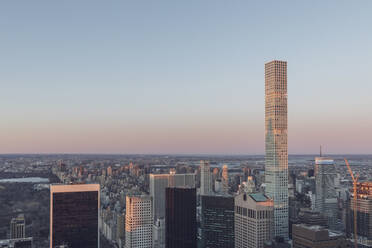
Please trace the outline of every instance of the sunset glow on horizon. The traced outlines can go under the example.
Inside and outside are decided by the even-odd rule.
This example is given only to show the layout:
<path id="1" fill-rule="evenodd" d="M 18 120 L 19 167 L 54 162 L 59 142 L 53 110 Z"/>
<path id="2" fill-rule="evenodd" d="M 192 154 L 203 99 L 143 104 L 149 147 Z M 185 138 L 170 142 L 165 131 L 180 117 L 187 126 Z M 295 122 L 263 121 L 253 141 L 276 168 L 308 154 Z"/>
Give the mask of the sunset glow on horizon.
<path id="1" fill-rule="evenodd" d="M 110 3 L 81 1 L 77 2 L 68 1 L 58 2 L 39 1 L 31 3 L 4 2 L 0 4 L 0 27 L 2 31 L 0 70 L 1 93 L 0 154 L 15 153 L 108 153 L 131 154 L 264 154 L 265 131 L 264 106 L 264 64 L 272 59 L 288 60 L 288 154 L 317 154 L 321 144 L 327 154 L 372 154 L 372 97 L 372 33 L 367 31 L 372 25 L 372 1 L 361 1 L 357 4 L 335 1 L 321 1 L 296 3 L 272 1 L 268 9 L 267 4 L 248 2 L 231 3 L 227 6 L 223 2 L 205 1 L 175 2 L 171 1 Z M 331 11 L 336 3 L 338 11 Z"/>

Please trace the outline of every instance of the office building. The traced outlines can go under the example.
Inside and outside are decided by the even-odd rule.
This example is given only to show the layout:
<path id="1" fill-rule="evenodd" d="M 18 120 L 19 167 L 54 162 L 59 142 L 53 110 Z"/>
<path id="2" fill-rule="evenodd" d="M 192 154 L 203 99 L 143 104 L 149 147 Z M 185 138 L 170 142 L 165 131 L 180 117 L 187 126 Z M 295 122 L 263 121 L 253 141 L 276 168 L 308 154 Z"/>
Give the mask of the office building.
<path id="1" fill-rule="evenodd" d="M 298 214 L 298 219 L 299 223 L 311 225 L 315 225 L 324 227 L 328 227 L 328 223 L 327 218 L 326 218 L 319 212 L 314 211 L 310 209 L 308 209 L 302 208 L 304 209 L 300 209 L 300 211 Z"/>
<path id="2" fill-rule="evenodd" d="M 26 237 L 25 230 L 25 218 L 23 214 L 21 214 L 16 217 L 17 218 L 12 218 L 10 225 L 10 238 L 13 239 L 21 239 Z"/>
<path id="3" fill-rule="evenodd" d="M 33 246 L 33 238 L 31 237 L 27 238 L 13 239 L 1 240 L 0 241 L 0 248 L 32 248 Z"/>
<path id="4" fill-rule="evenodd" d="M 201 220 L 202 242 L 202 247 L 207 248 L 234 248 L 234 198 L 231 196 L 201 196 Z"/>
<path id="5" fill-rule="evenodd" d="M 208 161 L 201 161 L 200 163 L 201 177 L 201 181 L 200 194 L 203 195 L 210 195 L 212 192 L 212 178 L 210 170 L 210 166 Z"/>
<path id="6" fill-rule="evenodd" d="M 315 225 L 298 224 L 293 225 L 293 230 L 292 234 L 293 238 L 293 248 L 344 248 L 348 247 L 345 237 L 342 233 L 331 231 L 323 227 Z"/>
<path id="7" fill-rule="evenodd" d="M 337 176 L 335 164 L 333 159 L 324 157 L 316 157 L 315 160 L 315 170 L 314 168 L 315 180 L 316 191 L 315 198 L 315 210 L 320 213 L 327 218 L 327 222 L 330 229 L 336 229 L 338 221 L 338 203 L 336 189 L 335 184 L 335 180 Z"/>
<path id="8" fill-rule="evenodd" d="M 229 193 L 229 182 L 228 169 L 227 165 L 223 165 L 222 172 L 222 192 L 226 194 Z"/>
<path id="9" fill-rule="evenodd" d="M 195 188 L 195 174 L 177 174 L 171 173 L 169 174 L 150 174 L 150 195 L 153 201 L 153 219 L 155 224 L 157 219 L 165 219 L 165 189 L 168 187 L 186 187 Z"/>
<path id="10" fill-rule="evenodd" d="M 270 241 L 266 241 L 264 244 L 264 248 L 290 248 L 292 247 L 290 243 L 283 238 L 281 237 L 276 237 Z"/>
<path id="11" fill-rule="evenodd" d="M 196 231 L 197 233 L 196 218 L 196 188 L 166 188 L 166 226 L 166 248 L 193 248 L 197 247 L 197 238 Z"/>
<path id="12" fill-rule="evenodd" d="M 274 235 L 288 239 L 288 156 L 287 133 L 287 62 L 275 60 L 265 64 L 265 173 L 266 195 L 274 200 Z"/>
<path id="13" fill-rule="evenodd" d="M 150 196 L 144 195 L 140 195 L 136 196 L 126 196 L 126 205 L 125 228 L 125 248 L 152 248 L 152 230 L 153 226 L 152 211 L 152 200 Z"/>
<path id="14" fill-rule="evenodd" d="M 100 204 L 100 188 L 99 184 L 77 184 L 73 185 L 50 185 L 50 248 L 65 246 L 69 248 L 95 248 L 99 247 L 99 230 L 98 223 Z"/>
<path id="15" fill-rule="evenodd" d="M 372 182 L 359 182 L 357 185 L 356 207 L 357 211 L 357 237 L 358 243 L 362 247 L 372 247 Z M 348 221 L 347 230 L 348 236 L 354 240 L 354 197 L 355 197 L 352 193 L 349 205 Z"/>
<path id="16" fill-rule="evenodd" d="M 235 218 L 234 222 L 235 228 L 235 248 L 263 248 L 266 241 L 271 241 L 273 237 L 274 211 L 274 205 L 273 200 L 270 199 L 265 195 L 261 193 L 254 193 L 250 194 L 242 193 L 235 197 Z"/>
<path id="17" fill-rule="evenodd" d="M 153 248 L 165 248 L 165 219 L 157 219 L 153 226 Z"/>
<path id="18" fill-rule="evenodd" d="M 117 243 L 123 243 L 124 240 L 125 242 L 125 214 L 123 213 L 118 213 L 116 219 L 116 235 Z"/>

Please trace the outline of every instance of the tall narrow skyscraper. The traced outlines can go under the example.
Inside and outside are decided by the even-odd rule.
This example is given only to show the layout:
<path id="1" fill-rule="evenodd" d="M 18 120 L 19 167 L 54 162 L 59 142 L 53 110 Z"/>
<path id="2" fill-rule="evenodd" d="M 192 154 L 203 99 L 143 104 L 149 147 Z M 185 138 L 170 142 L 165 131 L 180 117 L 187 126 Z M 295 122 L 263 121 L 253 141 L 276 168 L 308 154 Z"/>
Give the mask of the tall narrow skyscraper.
<path id="1" fill-rule="evenodd" d="M 100 184 L 77 184 L 75 185 L 50 185 L 50 248 L 60 247 L 79 248 L 99 248 L 99 232 L 98 225 L 100 197 L 99 198 Z"/>
<path id="2" fill-rule="evenodd" d="M 266 194 L 274 200 L 274 232 L 275 236 L 279 236 L 288 239 L 288 156 L 287 133 L 287 62 L 275 60 L 265 64 L 265 153 L 265 172 Z"/>
<path id="3" fill-rule="evenodd" d="M 210 195 L 212 192 L 212 184 L 211 179 L 212 181 L 211 175 L 209 162 L 205 161 L 201 161 L 200 164 L 201 175 L 201 179 L 200 194 L 203 195 Z"/>
<path id="4" fill-rule="evenodd" d="M 228 169 L 227 165 L 224 165 L 222 171 L 222 190 L 224 194 L 225 192 L 225 194 L 229 193 L 229 180 Z"/>

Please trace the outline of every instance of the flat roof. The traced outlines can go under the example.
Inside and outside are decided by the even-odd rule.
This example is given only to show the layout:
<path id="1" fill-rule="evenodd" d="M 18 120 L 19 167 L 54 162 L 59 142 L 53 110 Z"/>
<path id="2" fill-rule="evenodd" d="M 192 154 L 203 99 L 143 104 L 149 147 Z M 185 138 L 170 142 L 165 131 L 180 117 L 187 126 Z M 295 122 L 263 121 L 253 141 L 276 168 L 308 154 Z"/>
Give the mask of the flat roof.
<path id="1" fill-rule="evenodd" d="M 73 192 L 80 192 L 95 191 L 99 191 L 100 189 L 100 185 L 98 184 L 65 184 L 67 185 L 61 184 L 58 184 L 54 185 L 50 185 L 50 192 L 53 193 Z"/>
<path id="2" fill-rule="evenodd" d="M 266 202 L 268 199 L 264 194 L 260 193 L 253 193 L 248 195 L 250 196 L 250 197 L 257 202 Z"/>

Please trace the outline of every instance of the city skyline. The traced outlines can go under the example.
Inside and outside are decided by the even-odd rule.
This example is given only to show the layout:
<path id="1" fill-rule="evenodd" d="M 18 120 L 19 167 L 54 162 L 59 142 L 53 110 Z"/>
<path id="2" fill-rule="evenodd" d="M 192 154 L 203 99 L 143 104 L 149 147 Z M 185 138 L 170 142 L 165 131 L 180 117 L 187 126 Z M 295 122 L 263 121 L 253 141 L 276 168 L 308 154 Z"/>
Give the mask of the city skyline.
<path id="1" fill-rule="evenodd" d="M 264 98 L 263 89 L 264 75 L 263 64 L 275 59 L 289 61 L 288 150 L 289 154 L 317 154 L 319 145 L 324 145 L 326 154 L 369 154 L 372 148 L 370 128 L 372 121 L 369 108 L 372 104 L 369 93 L 372 88 L 371 77 L 372 34 L 366 31 L 372 24 L 370 13 L 372 2 L 361 1 L 356 4 L 333 1 L 304 3 L 240 3 L 226 4 L 207 1 L 203 3 L 193 1 L 182 3 L 163 1 L 156 3 L 80 3 L 64 2 L 51 4 L 43 0 L 31 3 L 1 2 L 0 7 L 0 25 L 4 34 L 0 48 L 3 58 L 0 62 L 0 80 L 2 84 L 0 136 L 0 153 L 88 153 L 117 154 L 264 154 Z"/>

